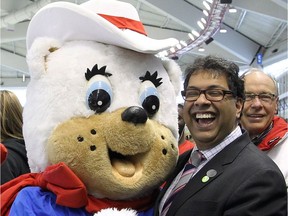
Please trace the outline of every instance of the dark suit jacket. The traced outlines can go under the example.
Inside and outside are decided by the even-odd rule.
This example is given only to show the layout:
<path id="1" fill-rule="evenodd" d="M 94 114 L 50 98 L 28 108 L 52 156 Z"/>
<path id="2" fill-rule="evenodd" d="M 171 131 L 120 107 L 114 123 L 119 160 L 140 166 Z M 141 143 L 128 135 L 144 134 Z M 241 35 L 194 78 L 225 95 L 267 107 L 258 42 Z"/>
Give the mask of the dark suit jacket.
<path id="1" fill-rule="evenodd" d="M 257 148 L 250 140 L 246 132 L 227 146 L 202 168 L 188 183 L 182 191 L 177 194 L 167 213 L 167 216 L 244 216 L 281 216 L 287 216 L 287 192 L 284 178 L 278 168 L 270 158 L 265 154 L 257 149 Z M 158 215 L 160 201 L 173 179 L 183 167 L 190 155 L 190 151 L 180 157 L 175 171 L 161 192 L 156 203 L 154 215 Z M 201 180 L 209 170 L 214 170 L 218 173 L 214 177 L 210 177 L 207 182 Z"/>

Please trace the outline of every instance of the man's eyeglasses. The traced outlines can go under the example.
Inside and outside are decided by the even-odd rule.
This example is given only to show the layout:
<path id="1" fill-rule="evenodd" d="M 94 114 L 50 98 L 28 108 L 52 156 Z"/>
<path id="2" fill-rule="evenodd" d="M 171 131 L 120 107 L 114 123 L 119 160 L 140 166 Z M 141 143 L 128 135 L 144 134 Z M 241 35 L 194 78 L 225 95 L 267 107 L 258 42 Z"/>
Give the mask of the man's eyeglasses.
<path id="1" fill-rule="evenodd" d="M 224 96 L 227 94 L 233 94 L 231 91 L 218 89 L 211 89 L 203 90 L 193 89 L 189 89 L 185 91 L 183 91 L 181 92 L 182 96 L 185 101 L 193 102 L 197 100 L 203 92 L 203 95 L 204 93 L 206 99 L 213 102 L 217 102 L 223 100 Z"/>
<path id="2" fill-rule="evenodd" d="M 245 101 L 249 101 L 247 102 L 253 101 L 257 96 L 259 100 L 263 102 L 269 103 L 273 103 L 271 102 L 275 99 L 276 95 L 275 94 L 267 93 L 253 94 L 255 93 L 245 93 Z"/>

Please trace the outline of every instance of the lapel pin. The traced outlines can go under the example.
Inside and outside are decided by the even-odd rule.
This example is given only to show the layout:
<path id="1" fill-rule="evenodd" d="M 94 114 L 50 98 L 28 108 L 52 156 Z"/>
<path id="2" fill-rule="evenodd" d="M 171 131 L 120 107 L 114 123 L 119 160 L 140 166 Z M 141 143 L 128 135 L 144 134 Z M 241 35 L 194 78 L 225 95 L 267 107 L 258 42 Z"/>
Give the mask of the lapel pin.
<path id="1" fill-rule="evenodd" d="M 211 169 L 207 171 L 206 175 L 211 178 L 217 175 L 217 171 L 213 169 Z"/>
<path id="2" fill-rule="evenodd" d="M 209 179 L 209 177 L 208 176 L 204 176 L 202 179 L 203 184 L 204 183 L 208 181 Z"/>

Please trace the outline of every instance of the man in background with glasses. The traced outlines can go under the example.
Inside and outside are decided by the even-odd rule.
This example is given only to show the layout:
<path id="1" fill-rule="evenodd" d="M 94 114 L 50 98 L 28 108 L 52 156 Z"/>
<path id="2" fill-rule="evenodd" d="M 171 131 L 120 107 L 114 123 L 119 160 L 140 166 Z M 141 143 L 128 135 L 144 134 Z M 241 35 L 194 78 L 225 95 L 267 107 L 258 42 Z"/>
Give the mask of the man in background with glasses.
<path id="1" fill-rule="evenodd" d="M 195 142 L 194 148 L 180 156 L 176 169 L 160 193 L 155 209 L 155 216 L 185 216 L 189 215 L 202 216 L 213 215 L 217 216 L 230 215 L 258 215 L 265 216 L 272 215 L 287 216 L 287 198 L 285 181 L 280 170 L 267 155 L 257 149 L 250 139 L 248 133 L 242 130 L 239 125 L 239 120 L 244 100 L 244 83 L 238 76 L 239 67 L 235 64 L 217 57 L 209 56 L 196 59 L 193 65 L 187 68 L 182 95 L 185 101 L 183 114 L 185 122 Z"/>
<path id="2" fill-rule="evenodd" d="M 278 165 L 284 176 L 286 182 L 286 186 L 288 186 L 288 137 L 288 124 L 284 119 L 276 115 L 278 107 L 278 93 L 277 82 L 270 76 L 258 69 L 254 68 L 243 75 L 242 78 L 244 80 L 245 96 L 245 101 L 241 121 L 241 125 L 247 130 L 252 141 L 256 146 L 267 154 Z"/>

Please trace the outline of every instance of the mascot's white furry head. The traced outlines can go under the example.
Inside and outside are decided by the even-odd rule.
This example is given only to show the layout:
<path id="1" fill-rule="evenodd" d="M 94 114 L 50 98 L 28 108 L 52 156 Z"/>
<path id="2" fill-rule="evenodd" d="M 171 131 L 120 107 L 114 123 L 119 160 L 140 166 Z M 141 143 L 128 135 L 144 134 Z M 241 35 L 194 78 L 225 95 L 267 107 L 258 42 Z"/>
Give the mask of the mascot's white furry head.
<path id="1" fill-rule="evenodd" d="M 89 194 L 97 198 L 106 198 L 114 200 L 123 200 L 139 198 L 152 193 L 165 179 L 174 167 L 178 156 L 177 143 L 178 133 L 176 96 L 179 90 L 181 72 L 179 66 L 171 60 L 161 60 L 153 55 L 160 51 L 168 48 L 178 43 L 176 39 L 155 40 L 148 37 L 138 16 L 136 9 L 131 5 L 123 2 L 112 0 L 92 0 L 80 5 L 64 2 L 56 2 L 42 8 L 32 19 L 28 29 L 27 40 L 28 53 L 27 57 L 31 78 L 27 91 L 27 100 L 24 110 L 24 134 L 30 166 L 33 172 L 43 172 L 48 166 L 64 162 L 85 185 Z"/>

